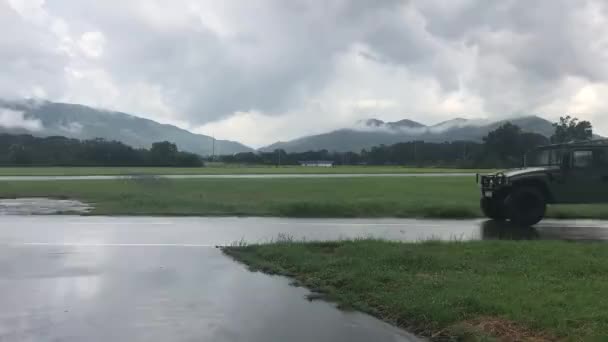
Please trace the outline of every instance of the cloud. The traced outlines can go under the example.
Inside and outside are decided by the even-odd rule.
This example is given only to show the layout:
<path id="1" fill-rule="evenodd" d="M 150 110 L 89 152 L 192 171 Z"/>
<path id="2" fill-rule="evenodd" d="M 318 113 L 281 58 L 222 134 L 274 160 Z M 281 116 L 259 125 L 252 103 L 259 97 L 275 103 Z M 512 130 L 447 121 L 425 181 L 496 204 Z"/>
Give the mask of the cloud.
<path id="1" fill-rule="evenodd" d="M 42 130 L 43 127 L 41 121 L 37 119 L 29 119 L 25 117 L 23 112 L 19 111 L 16 111 L 4 108 L 0 108 L 0 127 L 7 129 L 22 129 L 35 132 Z"/>
<path id="2" fill-rule="evenodd" d="M 40 95 L 51 97 L 61 96 L 64 91 L 63 78 L 63 68 L 68 58 L 58 51 L 59 42 L 55 33 L 48 29 L 52 25 L 41 9 L 34 3 L 29 4 L 13 0 L 9 4 L 0 0 L 0 22 L 2 22 L 2 29 L 0 33 L 0 65 L 2 65 L 2 76 L 0 80 L 0 96 L 7 98 L 13 98 L 34 97 Z"/>
<path id="3" fill-rule="evenodd" d="M 81 133 L 83 128 L 83 125 L 77 122 L 69 122 L 58 126 L 59 129 L 68 133 L 71 135 L 77 135 Z"/>
<path id="4" fill-rule="evenodd" d="M 102 56 L 105 42 L 105 37 L 102 32 L 97 31 L 92 32 L 86 32 L 82 34 L 78 43 L 78 44 L 84 55 L 91 58 L 98 58 Z"/>
<path id="5" fill-rule="evenodd" d="M 236 140 L 257 146 L 350 125 L 372 116 L 389 122 L 407 118 L 429 124 L 457 117 L 474 118 L 501 118 L 514 115 L 539 114 L 551 120 L 567 112 L 592 120 L 599 132 L 608 133 L 605 101 L 608 84 L 608 5 L 603 0 L 540 0 L 536 1 L 512 0 L 497 3 L 480 0 L 343 1 L 281 0 L 225 1 L 159 0 L 88 1 L 72 0 L 12 0 L 0 3 L 0 20 L 6 25 L 0 36 L 0 62 L 3 66 L 0 97 L 37 97 L 80 103 L 127 112 Z"/>

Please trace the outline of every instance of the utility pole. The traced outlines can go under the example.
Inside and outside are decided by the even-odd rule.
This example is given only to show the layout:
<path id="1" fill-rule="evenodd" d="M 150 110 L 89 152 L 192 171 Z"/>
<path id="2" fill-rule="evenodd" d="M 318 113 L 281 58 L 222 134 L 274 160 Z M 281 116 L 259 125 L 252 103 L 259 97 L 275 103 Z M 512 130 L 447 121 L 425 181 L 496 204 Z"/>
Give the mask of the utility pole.
<path id="1" fill-rule="evenodd" d="M 213 134 L 212 136 L 212 161 L 216 160 L 215 159 L 215 138 Z"/>

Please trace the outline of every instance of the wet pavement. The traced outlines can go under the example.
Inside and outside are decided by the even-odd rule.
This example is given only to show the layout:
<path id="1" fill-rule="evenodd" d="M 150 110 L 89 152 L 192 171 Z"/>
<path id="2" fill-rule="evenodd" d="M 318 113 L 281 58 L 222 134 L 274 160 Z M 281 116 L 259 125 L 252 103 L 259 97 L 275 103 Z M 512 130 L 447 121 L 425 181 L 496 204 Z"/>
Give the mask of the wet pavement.
<path id="1" fill-rule="evenodd" d="M 332 303 L 306 300 L 307 290 L 290 286 L 287 278 L 254 273 L 224 255 L 212 245 L 217 242 L 234 240 L 239 234 L 236 229 L 247 230 L 247 220 L 232 219 L 156 218 L 122 218 L 63 216 L 7 216 L 0 216 L 0 341 L 296 341 L 416 341 L 414 336 L 364 314 L 337 310 Z M 259 235 L 264 221 L 257 221 Z"/>
<path id="2" fill-rule="evenodd" d="M 219 175 L 208 175 L 204 174 L 198 175 L 102 175 L 80 176 L 0 176 L 0 181 L 48 181 L 71 180 L 108 180 L 131 179 L 153 179 L 157 178 L 162 179 L 273 179 L 296 178 L 359 178 L 382 177 L 475 177 L 474 173 L 390 173 L 388 174 L 235 174 L 229 175 L 225 174 Z"/>
<path id="3" fill-rule="evenodd" d="M 375 238 L 402 241 L 419 241 L 432 239 L 451 240 L 529 239 L 594 240 L 608 240 L 608 221 L 590 220 L 545 220 L 533 228 L 518 228 L 509 224 L 480 219 L 468 220 L 392 219 L 297 219 L 252 217 L 248 218 L 228 217 L 127 217 L 42 215 L 26 216 L 7 216 L 0 216 L 0 245 L 24 244 L 33 245 L 80 246 L 149 245 L 187 247 L 220 246 L 243 242 L 248 243 L 267 243 L 282 237 L 297 240 L 331 240 L 361 238 Z"/>
<path id="4" fill-rule="evenodd" d="M 305 300 L 307 290 L 290 286 L 288 279 L 249 272 L 246 268 L 224 256 L 216 248 L 119 247 L 97 246 L 11 246 L 0 250 L 0 340 L 5 341 L 292 341 L 415 341 L 414 337 L 384 323 L 363 314 L 342 312 L 325 302 Z"/>
<path id="5" fill-rule="evenodd" d="M 319 240 L 370 237 L 409 241 L 432 239 L 539 239 L 608 240 L 608 221 L 546 221 L 534 229 L 520 229 L 484 220 L 338 219 L 224 218 L 168 217 L 35 216 L 5 216 L 0 217 L 0 341 L 326 341 L 414 341 L 415 337 L 364 314 L 339 311 L 330 303 L 305 300 L 308 290 L 290 286 L 287 278 L 250 272 L 243 266 L 226 257 L 214 246 L 242 242 L 268 242 L 280 236 L 296 239 Z"/>
<path id="6" fill-rule="evenodd" d="M 81 214 L 86 213 L 93 209 L 92 207 L 82 202 L 76 200 L 60 199 L 54 199 L 37 197 L 35 198 L 26 198 L 4 199 L 0 199 L 0 215 L 20 215 L 43 214 L 70 213 L 74 213 Z"/>

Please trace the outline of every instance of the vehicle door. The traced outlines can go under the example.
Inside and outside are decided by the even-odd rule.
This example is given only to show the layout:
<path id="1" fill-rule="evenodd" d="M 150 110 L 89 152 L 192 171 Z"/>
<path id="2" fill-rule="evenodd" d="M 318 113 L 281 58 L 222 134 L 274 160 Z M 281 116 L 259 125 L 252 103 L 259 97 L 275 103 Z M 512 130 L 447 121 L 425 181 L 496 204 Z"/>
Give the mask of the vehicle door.
<path id="1" fill-rule="evenodd" d="M 593 150 L 593 155 L 594 161 L 593 161 L 595 173 L 594 177 L 597 181 L 595 191 L 597 193 L 596 198 L 596 202 L 601 203 L 608 203 L 608 147 L 599 147 Z"/>
<path id="2" fill-rule="evenodd" d="M 608 201 L 608 174 L 606 149 L 602 148 L 586 147 L 572 150 L 569 156 L 569 163 L 564 167 L 562 176 L 555 185 L 555 191 L 557 203 L 600 203 Z"/>

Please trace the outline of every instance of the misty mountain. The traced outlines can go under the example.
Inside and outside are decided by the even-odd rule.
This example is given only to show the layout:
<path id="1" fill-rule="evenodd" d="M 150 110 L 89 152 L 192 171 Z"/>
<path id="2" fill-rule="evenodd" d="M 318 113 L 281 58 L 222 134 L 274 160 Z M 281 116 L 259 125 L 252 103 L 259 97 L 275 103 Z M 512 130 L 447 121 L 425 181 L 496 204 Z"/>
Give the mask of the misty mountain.
<path id="1" fill-rule="evenodd" d="M 304 137 L 285 142 L 277 142 L 260 150 L 271 151 L 275 149 L 283 149 L 288 152 L 302 152 L 310 150 L 319 150 L 324 149 L 337 152 L 354 151 L 358 152 L 362 149 L 383 144 L 388 145 L 403 142 L 418 140 L 429 142 L 439 142 L 465 140 L 479 142 L 491 131 L 508 121 L 521 127 L 523 131 L 541 134 L 548 137 L 552 135 L 554 131 L 552 123 L 537 116 L 528 116 L 498 121 L 478 120 L 473 120 L 458 118 L 446 121 L 430 126 L 406 119 L 395 122 L 386 122 L 376 119 L 365 120 L 357 122 L 355 128 L 341 129 L 326 133 Z"/>
<path id="2" fill-rule="evenodd" d="M 357 125 L 361 127 L 376 128 L 398 129 L 401 128 L 416 128 L 427 127 L 420 123 L 408 119 L 404 119 L 399 121 L 393 122 L 385 122 L 378 119 L 373 118 L 366 120 L 361 120 L 357 122 Z"/>
<path id="3" fill-rule="evenodd" d="M 0 101 L 0 133 L 31 134 L 37 136 L 63 136 L 79 139 L 88 139 L 101 138 L 119 141 L 134 147 L 149 148 L 153 142 L 166 140 L 175 143 L 180 150 L 196 153 L 202 155 L 212 155 L 213 138 L 205 135 L 196 134 L 172 125 L 164 124 L 121 112 L 107 111 L 76 104 L 57 103 L 45 101 Z M 225 140 L 215 140 L 215 154 L 230 154 L 254 150 L 237 142 Z"/>
<path id="4" fill-rule="evenodd" d="M 403 119 L 395 122 L 390 122 L 386 123 L 386 126 L 391 129 L 414 128 L 421 128 L 426 126 L 416 121 L 415 121 L 407 119 Z"/>

